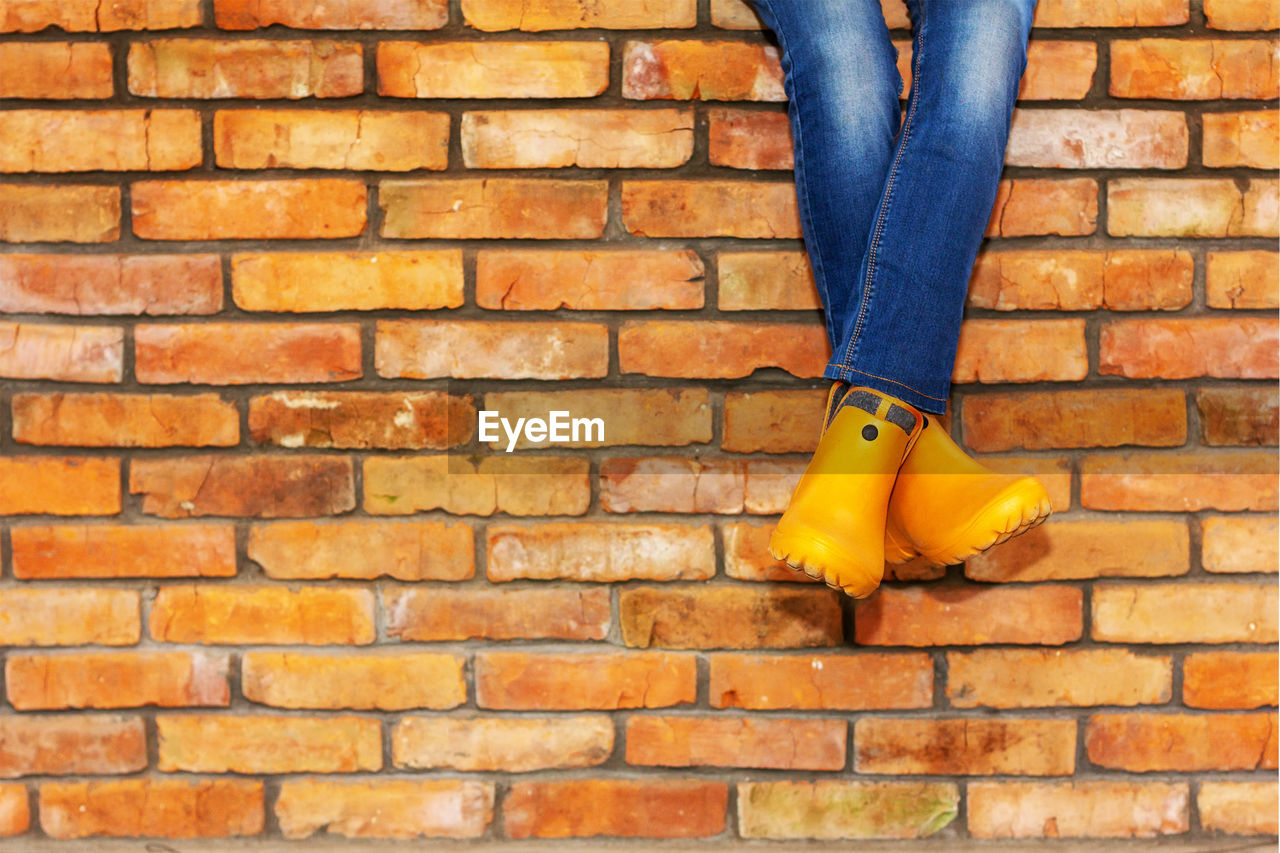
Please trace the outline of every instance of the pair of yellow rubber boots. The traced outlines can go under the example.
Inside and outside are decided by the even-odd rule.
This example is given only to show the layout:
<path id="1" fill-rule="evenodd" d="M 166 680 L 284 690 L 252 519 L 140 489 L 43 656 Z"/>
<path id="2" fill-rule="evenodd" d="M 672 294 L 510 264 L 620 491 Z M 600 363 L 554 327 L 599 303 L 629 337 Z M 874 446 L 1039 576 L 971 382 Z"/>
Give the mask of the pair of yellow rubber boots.
<path id="1" fill-rule="evenodd" d="M 959 562 L 1042 522 L 1052 512 L 1048 494 L 1034 477 L 994 473 L 966 455 L 939 425 L 905 402 L 875 390 L 837 383 L 830 389 L 820 442 L 769 542 L 773 557 L 856 598 L 867 598 L 881 583 L 885 563 L 901 563 L 921 555 L 937 566 Z"/>

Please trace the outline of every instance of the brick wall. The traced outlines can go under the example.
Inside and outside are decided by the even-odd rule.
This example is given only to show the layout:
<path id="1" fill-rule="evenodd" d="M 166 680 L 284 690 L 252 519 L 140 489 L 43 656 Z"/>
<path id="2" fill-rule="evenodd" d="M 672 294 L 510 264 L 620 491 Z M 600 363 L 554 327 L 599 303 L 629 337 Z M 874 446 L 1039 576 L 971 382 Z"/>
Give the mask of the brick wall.
<path id="1" fill-rule="evenodd" d="M 1058 511 L 1049 524 L 946 573 L 907 566 L 872 599 L 856 604 L 771 562 L 766 536 L 816 440 L 826 346 L 799 234 L 778 56 L 738 0 L 364 0 L 0 0 L 0 515 L 0 641 L 6 648 L 0 744 L 0 834 L 25 836 L 447 836 L 496 839 L 594 835 L 735 838 L 1143 836 L 1276 833 L 1277 14 L 1266 0 L 1041 0 L 1001 189 L 974 281 L 955 374 L 952 432 L 995 466 L 1041 473 Z M 605 445 L 503 454 L 478 442 L 477 410 L 536 416 L 554 408 L 607 419 Z M 885 9 L 908 71 L 909 21 L 893 1 Z"/>

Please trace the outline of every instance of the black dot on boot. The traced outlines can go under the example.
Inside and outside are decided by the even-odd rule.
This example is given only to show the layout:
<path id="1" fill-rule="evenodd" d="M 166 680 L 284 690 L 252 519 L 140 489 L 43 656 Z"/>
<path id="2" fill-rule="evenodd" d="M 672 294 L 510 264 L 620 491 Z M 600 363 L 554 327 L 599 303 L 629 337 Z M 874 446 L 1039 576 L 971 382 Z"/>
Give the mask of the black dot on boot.
<path id="1" fill-rule="evenodd" d="M 867 441 L 874 441 L 878 436 L 878 432 L 877 427 L 871 424 L 866 424 L 862 430 L 862 437 Z"/>

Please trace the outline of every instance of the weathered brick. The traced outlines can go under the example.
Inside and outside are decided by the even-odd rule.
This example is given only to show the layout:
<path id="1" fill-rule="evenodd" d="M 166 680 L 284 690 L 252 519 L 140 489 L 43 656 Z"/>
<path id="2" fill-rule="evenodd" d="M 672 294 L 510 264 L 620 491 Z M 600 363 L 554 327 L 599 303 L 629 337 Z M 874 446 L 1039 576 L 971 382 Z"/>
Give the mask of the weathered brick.
<path id="1" fill-rule="evenodd" d="M 1261 251 L 1216 252 L 1206 252 L 1206 303 L 1212 308 L 1252 309 L 1273 309 L 1280 306 L 1280 258 L 1275 252 Z"/>
<path id="2" fill-rule="evenodd" d="M 713 237 L 718 236 L 777 239 L 801 237 L 801 230 L 794 184 L 790 182 L 722 180 L 627 180 L 622 184 L 622 213 L 624 225 L 630 234 L 649 237 Z"/>
<path id="3" fill-rule="evenodd" d="M 1100 330 L 1100 357 L 1099 372 L 1105 375 L 1121 375 L 1131 378 L 1152 378 L 1180 379 L 1201 376 L 1225 378 L 1274 379 L 1278 376 L 1275 353 L 1280 339 L 1280 324 L 1274 317 L 1219 317 L 1115 320 L 1105 323 Z"/>
<path id="4" fill-rule="evenodd" d="M 355 96 L 363 91 L 362 45 L 351 41 L 238 39 L 232 40 L 170 38 L 131 43 L 128 55 L 128 91 L 141 97 L 214 99 L 227 98 L 273 99 L 330 98 Z"/>
<path id="5" fill-rule="evenodd" d="M 354 253 L 297 253 L 235 254 L 231 261 L 234 304 L 247 311 L 290 311 L 294 312 L 395 309 L 422 310 L 460 307 L 463 303 L 462 251 L 455 248 L 423 251 Z"/>
<path id="6" fill-rule="evenodd" d="M 288 239 L 329 239 L 361 235 L 366 223 L 366 186 L 362 180 L 342 178 L 319 179 L 263 180 L 139 181 L 131 185 L 133 231 L 139 238 L 157 240 Z"/>
<path id="7" fill-rule="evenodd" d="M 412 3 L 385 3 L 378 0 L 352 0 L 336 5 L 319 2 L 292 2 L 288 0 L 215 0 L 214 11 L 217 27 L 229 30 L 250 30 L 278 24 L 294 29 L 374 30 L 428 30 L 442 28 L 448 21 L 447 0 L 418 0 Z"/>
<path id="8" fill-rule="evenodd" d="M 1189 133 L 1185 116 L 1181 111 L 1124 109 L 1118 110 L 1042 110 L 1018 109 L 1014 111 L 1004 162 L 1008 165 L 1047 168 L 1102 169 L 1111 168 L 1147 169 L 1181 169 L 1187 165 Z"/>
<path id="9" fill-rule="evenodd" d="M 1196 392 L 1196 403 L 1201 422 L 1201 439 L 1205 444 L 1213 446 L 1251 446 L 1264 445 L 1275 446 L 1280 440 L 1280 396 L 1275 388 L 1231 388 L 1203 388 Z"/>
<path id="10" fill-rule="evenodd" d="M 1277 572 L 1280 568 L 1280 527 L 1274 514 L 1269 516 L 1210 516 L 1202 519 L 1202 566 L 1207 572 L 1220 573 Z"/>
<path id="11" fill-rule="evenodd" d="M 0 151 L 0 172 L 155 171 L 187 170 L 201 165 L 200 116 L 192 110 L 11 110 L 0 113 L 0 134 L 11 142 Z"/>
<path id="12" fill-rule="evenodd" d="M 81 708 L 121 708 L 148 705 L 167 707 L 196 706 L 225 706 L 229 704 L 228 655 L 207 652 L 154 652 L 131 651 L 48 655 L 9 655 L 5 663 L 6 697 L 17 710 Z"/>
<path id="13" fill-rule="evenodd" d="M 969 319 L 962 324 L 952 376 L 953 383 L 994 383 L 1050 381 L 1078 381 L 1087 377 L 1088 367 L 1085 339 L 1085 321 L 1080 318 L 1045 320 Z"/>
<path id="14" fill-rule="evenodd" d="M 337 169 L 383 171 L 440 170 L 448 165 L 449 116 L 445 113 L 422 111 L 402 112 L 371 110 L 219 110 L 214 117 L 214 151 L 218 167 L 236 169 L 292 168 L 297 169 Z"/>
<path id="15" fill-rule="evenodd" d="M 1060 645 L 1080 639 L 1082 632 L 1082 591 L 1076 587 L 1061 585 L 1043 585 L 1032 587 L 975 587 L 970 586 L 883 588 L 873 597 L 858 602 L 854 620 L 856 642 L 863 645 L 924 646 L 1005 643 Z"/>
<path id="16" fill-rule="evenodd" d="M 596 378 L 606 376 L 609 368 L 609 327 L 599 323 L 517 322 L 494 322 L 467 320 L 377 320 L 375 338 L 375 365 L 379 377 L 426 379 L 445 377 L 457 378 L 548 379 Z"/>
<path id="17" fill-rule="evenodd" d="M 621 513 L 650 511 L 663 512 L 739 514 L 743 512 L 746 463 L 731 459 L 672 457 L 641 458 L 631 457 L 612 457 L 601 461 L 599 466 L 601 506 L 607 512 Z"/>
<path id="18" fill-rule="evenodd" d="M 1019 100 L 1056 100 L 1077 101 L 1087 96 L 1092 89 L 1098 62 L 1096 43 L 1083 40 L 1046 40 L 1034 39 L 1027 45 L 1027 67 L 1020 85 Z"/>
<path id="19" fill-rule="evenodd" d="M 605 640 L 611 622 L 609 590 L 605 589 L 573 589 L 531 588 L 501 589 L 429 588 L 395 586 L 383 588 L 387 635 L 404 641 L 423 642 L 478 639 L 489 640 L 529 639 Z"/>
<path id="20" fill-rule="evenodd" d="M 1247 782 L 1213 781 L 1207 780 L 1200 783 L 1197 799 L 1197 809 L 1199 813 L 1201 826 L 1208 831 L 1216 831 L 1236 835 L 1276 835 L 1278 824 L 1275 804 L 1277 800 L 1277 783 L 1273 781 Z"/>
<path id="21" fill-rule="evenodd" d="M 0 778 L 12 778 L 28 775 L 109 774 L 131 773 L 147 766 L 146 739 L 142 718 L 134 716 L 88 714 L 78 715 L 6 715 L 0 716 L 0 735 L 6 747 L 0 753 Z"/>
<path id="22" fill-rule="evenodd" d="M 213 323 L 174 324 L 154 323 L 135 327 L 135 373 L 140 383 L 253 384 L 275 382 L 342 382 L 362 376 L 360 330 L 357 324 L 284 322 L 280 323 L 217 322 Z"/>
<path id="23" fill-rule="evenodd" d="M 250 398 L 248 428 L 255 442 L 286 447 L 327 447 L 405 449 L 440 449 L 466 444 L 474 433 L 476 411 L 470 397 L 452 395 L 443 391 L 369 392 L 281 391 L 274 394 Z"/>
<path id="24" fill-rule="evenodd" d="M 380 653 L 330 655 L 264 651 L 244 652 L 241 661 L 241 686 L 244 697 L 251 702 L 283 708 L 382 710 L 396 711 L 417 708 L 448 709 L 462 704 L 466 698 L 462 657 L 454 654 L 393 651 Z"/>
<path id="25" fill-rule="evenodd" d="M 0 783 L 0 837 L 5 837 L 24 834 L 30 827 L 30 813 L 27 788 L 23 783 Z"/>
<path id="26" fill-rule="evenodd" d="M 1020 775 L 1041 776 L 1070 775 L 1074 772 L 1077 722 L 1073 719 L 993 718 L 945 718 L 921 719 L 862 717 L 854 723 L 854 763 L 856 772 L 886 774 L 982 775 Z"/>
<path id="27" fill-rule="evenodd" d="M 1080 463 L 1082 505 L 1090 509 L 1187 512 L 1204 509 L 1237 510 L 1275 510 L 1277 506 L 1277 462 L 1274 452 L 1207 452 L 1184 451 L 1176 454 L 1146 453 L 1086 456 Z"/>
<path id="28" fill-rule="evenodd" d="M 967 786 L 969 832 L 977 838 L 1143 838 L 1186 833 L 1190 829 L 1188 783 L 1112 781 L 1108 780 L 1055 783 L 973 782 Z"/>
<path id="29" fill-rule="evenodd" d="M 567 309 L 594 310 L 694 309 L 704 307 L 704 265 L 699 256 L 691 249 L 652 250 L 480 250 L 476 257 L 476 303 L 479 307 L 506 311 Z"/>
<path id="30" fill-rule="evenodd" d="M 1161 446 L 1182 446 L 1187 436 L 1185 393 L 1178 389 L 1100 390 L 969 395 L 964 400 L 963 419 L 966 445 L 980 452 L 1020 449 L 1034 450 L 1062 447 L 1112 447 L 1126 445 Z"/>
<path id="31" fill-rule="evenodd" d="M 766 169 L 789 170 L 794 168 L 793 143 L 788 115 L 784 112 L 714 107 L 707 110 L 709 139 L 709 160 L 712 165 L 755 170 Z"/>
<path id="32" fill-rule="evenodd" d="M 76 588 L 9 587 L 0 591 L 0 646 L 71 646 L 89 644 L 122 646 L 136 644 L 140 638 L 140 599 L 137 590 L 82 587 Z"/>
<path id="33" fill-rule="evenodd" d="M 734 767 L 797 770 L 842 770 L 845 764 L 847 725 L 842 719 L 791 719 L 775 717 L 757 719 L 746 716 L 691 716 L 631 715 L 626 722 L 626 742 L 625 759 L 628 764 L 670 767 Z"/>
<path id="34" fill-rule="evenodd" d="M 773 581 L 795 582 L 809 584 L 821 583 L 821 578 L 812 578 L 789 567 L 784 561 L 774 559 L 770 553 L 768 544 L 774 525 L 770 523 L 764 525 L 736 524 L 723 526 L 725 576 L 742 580 L 766 582 Z M 921 580 L 942 578 L 945 574 L 945 567 L 934 566 L 923 559 L 895 565 L 886 564 L 884 568 L 884 580 Z M 769 508 L 768 512 L 783 512 L 800 474 L 797 470 L 794 477 L 784 477 L 792 485 L 777 499 L 777 505 Z M 763 475 L 766 479 L 780 481 L 785 479 L 771 472 Z M 748 463 L 748 469 L 770 464 L 766 461 Z M 773 492 L 775 484 L 769 484 L 768 491 Z"/>
<path id="35" fill-rule="evenodd" d="M 115 515 L 121 511 L 120 486 L 120 460 L 113 458 L 91 457 L 19 456 L 0 456 L 0 515 L 40 514 L 67 515 Z"/>
<path id="36" fill-rule="evenodd" d="M 588 168 L 672 168 L 687 162 L 693 150 L 693 115 L 691 109 L 635 110 L 548 110 L 468 111 L 462 115 L 460 131 L 463 160 L 468 168 L 496 169 L 577 167 Z"/>
<path id="37" fill-rule="evenodd" d="M 264 826 L 264 803 L 263 784 L 261 780 L 136 778 L 98 781 L 44 782 L 39 786 L 39 818 L 41 827 L 48 836 L 61 839 L 110 836 L 181 838 L 212 838 L 260 834 Z"/>
<path id="38" fill-rule="evenodd" d="M 1171 26 L 1185 24 L 1189 21 L 1188 0 L 1131 0 L 1103 5 L 1084 0 L 1042 0 L 1036 5 L 1033 27 L 1050 28 Z"/>
<path id="39" fill-rule="evenodd" d="M 392 728 L 391 739 L 393 762 L 396 767 L 416 769 L 443 768 L 464 771 L 528 772 L 536 770 L 597 766 L 606 761 L 612 752 L 615 738 L 612 720 L 607 715 L 575 715 L 554 717 L 482 717 L 410 716 L 397 721 Z"/>
<path id="40" fill-rule="evenodd" d="M 843 637 L 839 595 L 837 590 L 773 586 L 762 589 L 728 585 L 690 588 L 627 587 L 619 591 L 619 618 L 623 643 L 629 646 L 700 649 L 717 648 L 794 648 L 840 645 Z"/>
<path id="41" fill-rule="evenodd" d="M 129 493 L 143 495 L 142 512 L 168 518 L 180 518 L 214 515 L 268 518 L 333 515 L 355 507 L 353 461 L 350 457 L 311 454 L 294 457 L 264 454 L 249 456 L 208 455 L 197 456 L 136 458 L 130 462 Z"/>
<path id="42" fill-rule="evenodd" d="M 1273 30 L 1280 27 L 1280 14 L 1274 6 L 1264 0 L 1205 0 L 1204 9 L 1209 28 L 1227 30 Z"/>
<path id="43" fill-rule="evenodd" d="M 1203 162 L 1205 166 L 1222 168 L 1240 166 L 1275 170 L 1280 167 L 1280 123 L 1274 110 L 1224 113 L 1204 113 L 1203 118 Z"/>
<path id="44" fill-rule="evenodd" d="M 1060 456 L 1029 455 L 1025 456 L 999 456 L 985 455 L 980 458 L 981 463 L 994 471 L 1022 476 L 1029 475 L 1036 477 L 1046 489 L 1055 512 L 1061 513 L 1071 508 L 1072 477 L 1073 463 L 1068 457 Z"/>
<path id="45" fill-rule="evenodd" d="M 718 835 L 725 830 L 728 790 L 724 782 L 706 780 L 654 779 L 574 779 L 570 780 L 513 782 L 504 800 L 503 815 L 505 833 L 510 838 L 552 838 L 598 836 L 669 838 L 708 837 Z"/>
<path id="46" fill-rule="evenodd" d="M 390 838 L 407 839 L 419 837 L 475 838 L 483 834 L 493 817 L 495 786 L 491 781 L 452 779 L 373 779 L 333 781 L 315 779 L 288 779 L 283 781 L 274 808 L 282 835 L 288 839 L 308 838 L 323 829 L 325 834 L 357 838 Z"/>
<path id="47" fill-rule="evenodd" d="M 723 450 L 747 453 L 761 451 L 773 453 L 812 452 L 819 438 L 827 392 L 822 389 L 799 391 L 728 392 L 725 397 Z"/>
<path id="48" fill-rule="evenodd" d="M 1054 250 L 989 251 L 979 255 L 970 283 L 968 303 L 976 307 L 1007 311 L 1023 309 L 1076 311 L 1103 308 L 1122 311 L 1183 308 L 1191 302 L 1194 264 L 1191 254 L 1186 249 L 1168 250 L 1116 250 L 1112 251 Z"/>
<path id="49" fill-rule="evenodd" d="M 61 99 L 108 99 L 114 94 L 111 47 L 107 44 L 87 42 L 11 42 L 0 46 L 0 98 Z M 6 4 L 0 15 L 13 14 L 15 4 Z M 11 29 L 5 18 L 0 18 L 0 32 Z"/>
<path id="50" fill-rule="evenodd" d="M 804 310 L 820 308 L 821 304 L 807 256 L 804 252 L 767 251 L 763 252 L 719 252 L 718 257 L 718 308 L 722 311 L 751 310 Z"/>
<path id="51" fill-rule="evenodd" d="M 425 43 L 406 41 L 380 41 L 377 50 L 377 93 L 384 96 L 413 98 L 587 98 L 602 94 L 608 86 L 610 47 L 605 41 L 542 41 L 506 42 L 472 39 L 466 41 Z"/>
<path id="52" fill-rule="evenodd" d="M 123 328 L 108 326 L 75 326 L 58 324 L 5 322 L 0 321 L 0 376 L 16 379 L 47 379 L 59 381 L 105 383 L 121 382 L 123 373 Z"/>
<path id="53" fill-rule="evenodd" d="M 627 41 L 623 57 L 622 96 L 629 99 L 698 99 L 724 101 L 746 100 L 767 101 L 786 101 L 782 85 L 783 77 L 777 47 L 768 44 L 736 41 L 659 40 L 655 41 L 634 41 Z"/>
<path id="54" fill-rule="evenodd" d="M 619 369 L 624 373 L 641 373 L 646 375 L 691 378 L 741 378 L 761 368 L 778 368 L 801 378 L 820 377 L 830 356 L 825 330 L 818 324 L 748 323 L 694 320 L 690 321 L 626 321 L 618 331 Z"/>
<path id="55" fill-rule="evenodd" d="M 13 440 L 27 444 L 113 447 L 232 446 L 239 442 L 238 415 L 235 405 L 214 394 L 193 395 L 66 393 L 44 394 L 14 394 L 12 401 Z"/>
<path id="56" fill-rule="evenodd" d="M 579 0 L 545 0 L 532 7 L 521 0 L 463 0 L 461 7 L 466 25 L 485 32 L 514 30 L 531 31 L 562 30 L 583 28 L 600 29 L 672 29 L 693 27 L 696 23 L 696 0 L 647 0 L 637 3 L 632 0 L 609 0 L 590 2 Z"/>
<path id="57" fill-rule="evenodd" d="M 981 650 L 964 653 L 948 653 L 947 695 L 953 707 L 1029 708 L 1074 706 L 1164 704 L 1171 699 L 1172 662 L 1168 656 L 1138 655 L 1124 649 L 1027 650 L 1011 649 Z"/>
<path id="58" fill-rule="evenodd" d="M 1274 43 L 1267 40 L 1236 39 L 1149 38 L 1136 40 L 1114 40 L 1110 42 L 1110 77 L 1109 93 L 1112 97 L 1183 100 L 1252 99 L 1273 99 L 1277 97 L 1277 69 Z"/>
<path id="59" fill-rule="evenodd" d="M 1188 654 L 1183 663 L 1183 702 L 1190 707 L 1213 709 L 1250 709 L 1276 705 L 1280 688 L 1277 684 L 1277 657 L 1275 651 L 1254 653 L 1210 652 Z"/>
<path id="60" fill-rule="evenodd" d="M 53 26 L 68 32 L 107 32 L 123 30 L 155 30 L 196 27 L 202 22 L 200 0 L 115 0 L 108 6 L 94 0 L 32 0 L 28 2 L 7 3 L 0 10 L 0 31 L 34 32 Z"/>
<path id="61" fill-rule="evenodd" d="M 705 389 L 669 387 L 660 389 L 623 389 L 495 392 L 484 394 L 484 408 L 496 411 L 513 423 L 520 417 L 546 417 L 549 411 L 564 410 L 572 412 L 575 418 L 602 419 L 606 426 L 603 437 L 558 443 L 563 447 L 592 447 L 625 445 L 678 446 L 709 442 L 712 434 L 711 411 L 708 393 Z M 523 435 L 515 445 L 519 450 L 531 446 Z M 503 442 L 495 442 L 492 447 L 505 446 Z"/>
<path id="62" fill-rule="evenodd" d="M 1038 235 L 1086 236 L 1097 231 L 1098 183 L 1090 178 L 1049 179 L 1045 178 L 1020 178 L 1000 180 L 992 213 L 985 234 L 989 237 L 1012 237 Z"/>
<path id="63" fill-rule="evenodd" d="M 366 511 L 375 515 L 400 515 L 439 509 L 455 514 L 487 515 L 502 512 L 512 515 L 583 515 L 590 505 L 589 460 L 583 457 L 517 456 L 498 455 L 483 457 L 475 461 L 463 455 L 417 455 L 403 457 L 371 456 L 364 459 L 363 504 Z"/>
<path id="64" fill-rule="evenodd" d="M 113 186 L 81 185 L 9 185 L 0 185 L 0 241 L 12 243 L 43 242 L 101 243 L 116 241 L 120 237 L 121 199 L 120 187 Z"/>
<path id="65" fill-rule="evenodd" d="M 714 653 L 708 656 L 710 665 L 709 702 L 712 708 L 741 708 L 753 710 L 859 710 L 926 708 L 933 702 L 933 662 L 925 653 L 885 653 L 774 655 Z"/>
<path id="66" fill-rule="evenodd" d="M 604 710 L 665 707 L 695 702 L 696 660 L 689 654 L 655 652 L 559 653 L 511 651 L 477 651 L 474 658 L 475 702 L 479 708 L 506 710 Z"/>
<path id="67" fill-rule="evenodd" d="M 16 313 L 52 313 L 82 315 L 112 315 L 215 314 L 223 308 L 220 261 L 216 255 L 31 255 L 11 254 L 0 258 L 0 311 Z"/>
<path id="68" fill-rule="evenodd" d="M 236 575 L 235 532 L 233 524 L 192 523 L 179 525 L 145 524 L 71 524 L 15 526 L 11 528 L 13 575 L 19 579 L 211 576 L 228 577 Z"/>
<path id="69" fill-rule="evenodd" d="M 374 641 L 374 598 L 372 589 L 305 586 L 295 591 L 279 586 L 221 586 L 188 584 L 161 587 L 157 592 L 151 611 L 149 627 L 151 638 L 164 642 L 216 644 L 368 644 Z"/>
<path id="70" fill-rule="evenodd" d="M 840 779 L 822 779 L 814 781 L 739 782 L 737 788 L 739 833 L 745 838 L 804 839 L 833 839 L 868 838 L 901 839 L 928 837 L 951 823 L 958 815 L 959 791 L 954 782 L 869 782 Z"/>
<path id="71" fill-rule="evenodd" d="M 708 525 L 592 523 L 543 523 L 533 525 L 490 525 L 487 529 L 487 574 L 491 581 L 564 578 L 579 581 L 608 582 L 631 580 L 703 580 L 715 575 L 714 534 Z"/>
<path id="72" fill-rule="evenodd" d="M 987 582 L 1061 580 L 1113 576 L 1152 577 L 1186 574 L 1190 566 L 1190 536 L 1184 520 L 1126 518 L 1120 520 L 1056 519 L 1024 533 L 1002 545 L 969 558 L 965 564 L 965 573 L 970 579 Z"/>
<path id="73" fill-rule="evenodd" d="M 474 576 L 474 547 L 472 530 L 468 525 L 435 521 L 412 521 L 406 522 L 352 519 L 328 521 L 285 521 L 251 525 L 247 545 L 247 557 L 261 566 L 265 576 L 280 579 L 321 579 L 335 577 L 373 579 L 383 576 L 409 581 L 432 580 L 462 580 Z"/>
<path id="74" fill-rule="evenodd" d="M 1277 182 L 1273 180 L 1250 178 L 1243 194 L 1233 178 L 1140 178 L 1114 178 L 1107 182 L 1108 212 L 1108 232 L 1111 236 L 1219 238 L 1224 237 L 1277 236 L 1276 194 Z"/>
<path id="75" fill-rule="evenodd" d="M 1275 713 L 1228 714 L 1127 713 L 1097 713 L 1088 719 L 1085 738 L 1089 761 L 1100 767 L 1136 772 L 1276 769 L 1277 764 L 1276 717 Z"/>
<path id="76" fill-rule="evenodd" d="M 1129 643 L 1275 643 L 1280 636 L 1277 627 L 1277 589 L 1274 584 L 1196 582 L 1192 583 L 1102 584 L 1094 585 L 1092 600 L 1092 637 L 1099 641 Z"/>
<path id="77" fill-rule="evenodd" d="M 375 771 L 382 767 L 380 724 L 378 719 L 349 715 L 318 717 L 259 714 L 156 714 L 159 751 L 157 769 L 164 771 L 266 774 L 305 772 L 313 773 Z"/>
<path id="78" fill-rule="evenodd" d="M 380 236 L 392 238 L 495 239 L 594 239 L 601 236 L 607 220 L 607 181 L 557 180 L 538 178 L 462 178 L 429 180 L 386 180 L 379 187 L 379 206 L 385 214 Z"/>

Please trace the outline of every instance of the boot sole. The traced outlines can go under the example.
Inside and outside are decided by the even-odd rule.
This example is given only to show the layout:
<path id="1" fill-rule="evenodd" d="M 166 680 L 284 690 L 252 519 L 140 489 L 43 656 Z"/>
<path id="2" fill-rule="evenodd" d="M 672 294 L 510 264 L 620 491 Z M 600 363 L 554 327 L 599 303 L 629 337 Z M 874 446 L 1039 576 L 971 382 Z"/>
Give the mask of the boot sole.
<path id="1" fill-rule="evenodd" d="M 921 549 L 921 553 L 936 565 L 942 566 L 955 564 L 1004 542 L 1042 523 L 1053 512 L 1047 494 L 1039 483 L 1031 481 L 1030 485 L 1018 482 L 978 512 L 959 536 L 953 537 L 949 546 L 935 549 Z"/>
<path id="2" fill-rule="evenodd" d="M 838 589 L 857 599 L 869 597 L 879 586 L 880 580 L 865 579 L 861 585 L 835 583 L 827 576 L 828 567 L 841 566 L 847 571 L 859 562 L 852 554 L 829 538 L 815 532 L 786 531 L 781 533 L 776 527 L 769 544 L 769 550 L 774 559 L 785 562 L 789 568 L 803 573 L 811 578 L 823 580 L 826 585 L 834 589 Z M 833 577 L 838 573 L 832 570 Z"/>

